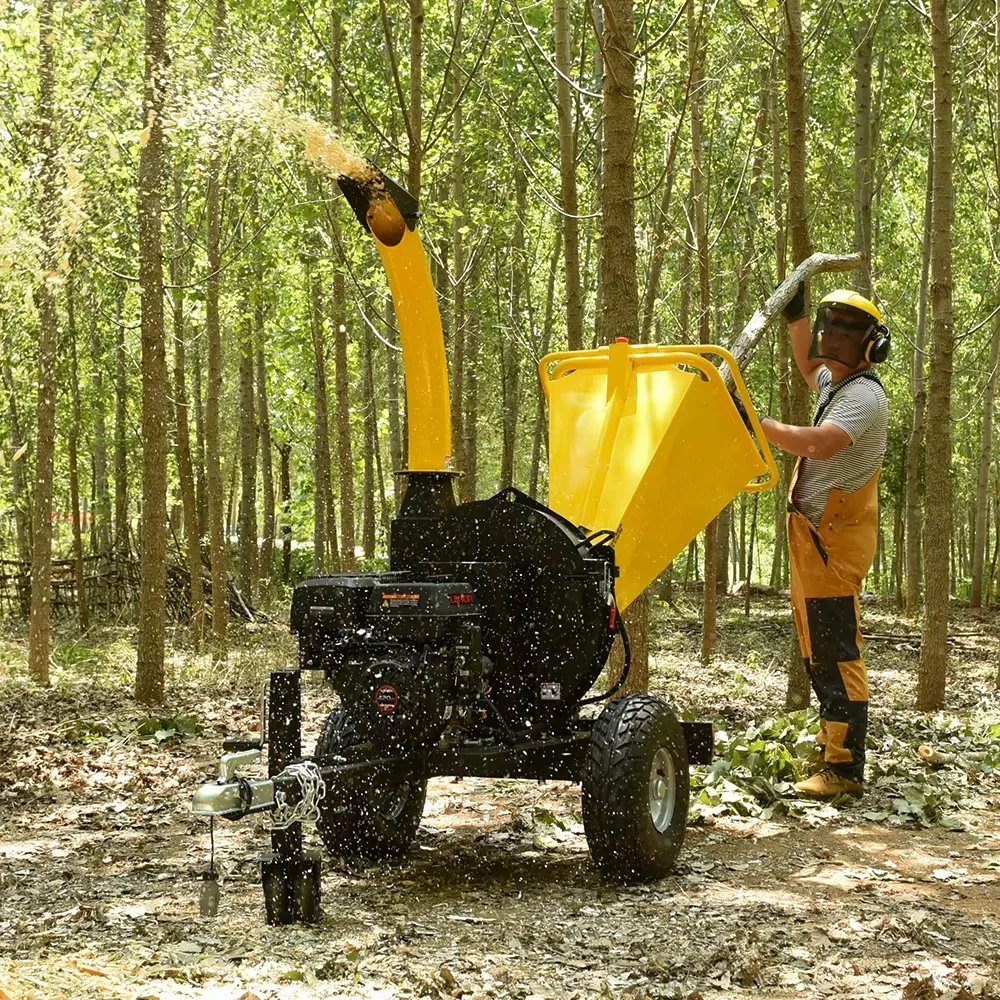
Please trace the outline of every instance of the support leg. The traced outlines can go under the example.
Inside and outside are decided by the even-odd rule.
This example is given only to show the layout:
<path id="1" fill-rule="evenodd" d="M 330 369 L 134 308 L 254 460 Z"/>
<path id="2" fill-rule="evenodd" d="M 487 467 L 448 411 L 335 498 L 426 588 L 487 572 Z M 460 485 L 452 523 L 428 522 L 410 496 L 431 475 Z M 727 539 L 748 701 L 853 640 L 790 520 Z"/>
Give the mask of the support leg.
<path id="1" fill-rule="evenodd" d="M 297 823 L 285 829 L 271 831 L 271 855 L 262 859 L 262 878 L 267 924 L 280 925 L 298 921 L 310 923 L 320 919 L 321 868 L 319 856 L 308 856 L 304 853 L 301 825 Z M 301 756 L 301 675 L 297 669 L 271 672 L 268 714 L 268 776 L 273 777 Z"/>

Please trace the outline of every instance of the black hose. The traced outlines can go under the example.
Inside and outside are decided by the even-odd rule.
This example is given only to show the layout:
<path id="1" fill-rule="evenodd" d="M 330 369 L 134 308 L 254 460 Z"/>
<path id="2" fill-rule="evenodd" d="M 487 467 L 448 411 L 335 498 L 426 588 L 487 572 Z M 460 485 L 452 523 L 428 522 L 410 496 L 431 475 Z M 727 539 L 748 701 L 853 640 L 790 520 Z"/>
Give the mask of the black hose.
<path id="1" fill-rule="evenodd" d="M 480 698 L 489 708 L 496 717 L 505 733 L 508 740 L 512 744 L 517 742 L 517 738 L 505 719 L 488 696 L 484 694 Z"/>
<path id="2" fill-rule="evenodd" d="M 615 602 L 616 625 L 615 629 L 622 641 L 624 657 L 623 668 L 620 676 L 614 685 L 606 692 L 588 699 L 584 699 L 577 704 L 581 707 L 610 699 L 619 691 L 626 681 L 629 675 L 631 664 L 631 649 L 623 618 Z"/>

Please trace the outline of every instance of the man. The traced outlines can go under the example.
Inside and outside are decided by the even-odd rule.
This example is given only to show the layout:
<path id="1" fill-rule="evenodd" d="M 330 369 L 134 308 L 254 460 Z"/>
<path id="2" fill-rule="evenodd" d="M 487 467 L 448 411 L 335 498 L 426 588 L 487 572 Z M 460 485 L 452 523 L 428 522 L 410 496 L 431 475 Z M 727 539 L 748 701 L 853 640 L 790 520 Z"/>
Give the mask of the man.
<path id="1" fill-rule="evenodd" d="M 805 287 L 802 282 L 784 310 L 797 367 L 808 384 L 820 394 L 813 426 L 793 426 L 765 417 L 760 424 L 769 442 L 798 458 L 793 475 L 787 517 L 793 613 L 803 658 L 820 706 L 821 727 L 818 737 L 824 760 L 823 770 L 794 786 L 800 794 L 821 798 L 862 794 L 869 695 L 866 668 L 861 652 L 859 593 L 873 560 L 878 536 L 878 478 L 885 451 L 888 411 L 886 392 L 870 366 L 887 360 L 891 339 L 877 306 L 854 291 L 834 290 L 820 302 L 811 335 L 805 311 Z"/>

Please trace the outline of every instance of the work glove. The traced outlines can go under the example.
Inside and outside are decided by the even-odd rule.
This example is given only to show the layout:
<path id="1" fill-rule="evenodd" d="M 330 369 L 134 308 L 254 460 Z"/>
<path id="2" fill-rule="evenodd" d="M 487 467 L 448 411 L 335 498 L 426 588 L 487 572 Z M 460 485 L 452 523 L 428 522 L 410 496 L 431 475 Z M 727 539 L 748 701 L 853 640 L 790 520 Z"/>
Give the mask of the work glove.
<path id="1" fill-rule="evenodd" d="M 790 301 L 784 306 L 782 311 L 784 316 L 788 323 L 792 323 L 805 317 L 806 313 L 806 290 L 804 282 L 800 281 L 795 293 Z"/>
<path id="2" fill-rule="evenodd" d="M 747 410 L 741 398 L 735 391 L 731 390 L 730 394 L 737 411 L 748 431 L 753 433 L 751 421 Z"/>

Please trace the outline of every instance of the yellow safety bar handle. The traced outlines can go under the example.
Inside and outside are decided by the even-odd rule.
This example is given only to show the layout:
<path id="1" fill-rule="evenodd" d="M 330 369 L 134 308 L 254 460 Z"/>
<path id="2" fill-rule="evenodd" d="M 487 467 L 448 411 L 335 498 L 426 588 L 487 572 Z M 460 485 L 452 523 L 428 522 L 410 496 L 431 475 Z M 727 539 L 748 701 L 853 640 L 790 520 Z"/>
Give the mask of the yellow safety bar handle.
<path id="1" fill-rule="evenodd" d="M 729 351 L 715 345 L 692 344 L 688 345 L 633 345 L 630 358 L 634 369 L 651 368 L 665 362 L 673 366 L 686 365 L 695 368 L 709 380 L 728 390 L 716 366 L 705 360 L 704 355 L 715 355 L 728 365 L 736 391 L 743 403 L 751 423 L 751 435 L 766 465 L 767 479 L 746 485 L 743 492 L 762 492 L 774 487 L 780 478 L 771 450 L 762 430 L 756 411 L 737 363 Z M 578 369 L 606 368 L 609 360 L 608 350 L 599 348 L 580 352 L 554 352 L 542 358 L 538 365 L 538 373 L 546 399 L 550 398 L 550 382 Z"/>

